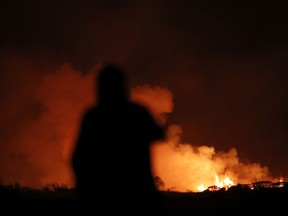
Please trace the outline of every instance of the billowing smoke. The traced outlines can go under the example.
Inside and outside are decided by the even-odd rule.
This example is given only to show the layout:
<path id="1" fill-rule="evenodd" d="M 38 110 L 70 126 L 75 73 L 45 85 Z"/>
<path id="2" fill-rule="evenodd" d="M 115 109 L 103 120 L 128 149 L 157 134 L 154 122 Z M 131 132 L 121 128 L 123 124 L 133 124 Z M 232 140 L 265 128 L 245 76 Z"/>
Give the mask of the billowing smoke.
<path id="1" fill-rule="evenodd" d="M 7 185 L 18 181 L 21 185 L 33 187 L 40 187 L 46 184 L 59 183 L 73 188 L 74 180 L 70 164 L 70 159 L 79 127 L 80 119 L 85 109 L 96 101 L 95 94 L 95 74 L 97 70 L 97 65 L 88 73 L 83 73 L 74 69 L 71 65 L 67 63 L 57 66 L 43 69 L 40 65 L 35 65 L 32 59 L 17 56 L 9 56 L 2 59 L 0 77 L 2 90 L 0 96 L 2 104 L 1 110 L 0 139 L 0 174 L 2 183 Z M 208 186 L 213 184 L 216 173 L 220 178 L 227 174 L 235 182 L 242 183 L 270 179 L 268 168 L 256 163 L 244 164 L 239 160 L 236 149 L 232 148 L 227 152 L 217 152 L 215 148 L 210 146 L 195 146 L 189 143 L 183 143 L 181 139 L 182 130 L 180 125 L 167 125 L 167 139 L 163 142 L 153 144 L 152 151 L 153 172 L 165 182 L 166 188 L 174 188 L 179 191 L 194 190 L 201 184 Z M 133 100 L 147 107 L 159 123 L 163 125 L 168 123 L 169 113 L 173 112 L 173 95 L 171 91 L 164 87 L 148 85 L 138 85 L 131 88 L 131 96 Z"/>
<path id="2" fill-rule="evenodd" d="M 157 86 L 144 85 L 138 86 L 137 86 L 131 89 L 131 99 L 134 101 L 139 103 L 143 105 L 151 112 L 155 119 L 159 124 L 165 124 L 167 120 L 167 114 L 171 113 L 173 110 L 173 96 L 172 92 L 165 88 Z"/>
<path id="3" fill-rule="evenodd" d="M 93 84 L 93 73 L 83 76 L 80 71 L 76 71 L 68 63 L 48 70 L 36 66 L 32 59 L 16 56 L 9 56 L 1 62 L 1 92 L 0 99 L 2 102 L 1 110 L 0 143 L 0 173 L 2 184 L 9 184 L 17 182 L 24 186 L 37 187 L 52 183 L 64 184 L 70 187 L 73 183 L 73 174 L 70 169 L 70 155 L 74 142 L 80 116 L 86 107 L 93 102 L 94 91 Z"/>
<path id="4" fill-rule="evenodd" d="M 42 124 L 42 115 L 51 115 L 46 106 L 46 101 L 38 98 L 31 99 L 42 87 L 42 74 L 59 72 L 61 65 L 66 62 L 72 65 L 71 70 L 77 73 L 88 74 L 90 69 L 95 63 L 109 61 L 118 62 L 131 72 L 134 85 L 146 84 L 166 87 L 174 93 L 175 108 L 167 120 L 181 125 L 183 132 L 183 140 L 194 145 L 212 145 L 227 152 L 231 145 L 236 148 L 241 158 L 246 161 L 251 160 L 267 164 L 273 174 L 287 176 L 288 128 L 287 102 L 288 92 L 287 54 L 288 44 L 287 17 L 285 1 L 274 4 L 264 2 L 259 6 L 259 1 L 244 1 L 240 3 L 233 1 L 199 1 L 95 0 L 72 0 L 68 1 L 52 0 L 44 3 L 38 0 L 16 1 L 3 0 L 0 9 L 0 89 L 1 111 L 0 124 L 0 158 L 0 175 L 6 166 L 5 157 L 9 157 L 16 161 L 27 156 L 14 155 L 16 144 L 10 145 L 21 134 L 26 134 L 24 130 L 27 124 Z M 22 175 L 27 169 L 15 172 L 11 165 L 11 170 L 4 170 L 14 175 Z M 20 163 L 21 167 L 30 162 L 23 159 Z M 157 120 L 166 119 L 158 115 Z M 66 81 L 65 86 L 71 85 Z"/>
<path id="5" fill-rule="evenodd" d="M 158 142 L 154 143 L 151 150 L 152 154 L 153 168 L 154 175 L 160 177 L 164 182 L 167 189 L 181 191 L 197 191 L 198 185 L 203 185 L 207 187 L 215 184 L 215 176 L 217 175 L 221 180 L 228 176 L 235 184 L 239 183 L 246 184 L 258 181 L 267 180 L 274 181 L 270 174 L 268 167 L 262 165 L 257 163 L 242 163 L 237 154 L 237 150 L 233 148 L 226 152 L 220 151 L 216 151 L 215 147 L 211 146 L 194 146 L 190 143 L 183 143 L 181 139 L 182 129 L 180 125 L 170 125 L 167 129 L 165 142 Z M 144 85 L 132 89 L 132 98 L 136 101 L 146 106 L 152 113 L 157 120 L 164 124 L 168 114 L 173 111 L 173 96 L 172 92 L 165 88 Z"/>
<path id="6" fill-rule="evenodd" d="M 270 175 L 268 167 L 262 165 L 257 163 L 250 163 L 246 164 L 241 161 L 237 154 L 237 150 L 233 148 L 226 152 L 217 152 L 214 146 L 194 146 L 189 143 L 182 143 L 181 140 L 182 128 L 178 125 L 171 125 L 167 131 L 167 139 L 165 142 L 155 143 L 152 150 L 153 154 L 154 175 L 161 177 L 165 183 L 166 189 L 180 191 L 196 191 L 200 185 L 204 185 L 206 188 L 215 185 L 215 179 L 217 175 L 222 182 L 226 176 L 236 184 L 248 184 L 253 182 L 270 180 L 271 181 L 275 181 Z"/>

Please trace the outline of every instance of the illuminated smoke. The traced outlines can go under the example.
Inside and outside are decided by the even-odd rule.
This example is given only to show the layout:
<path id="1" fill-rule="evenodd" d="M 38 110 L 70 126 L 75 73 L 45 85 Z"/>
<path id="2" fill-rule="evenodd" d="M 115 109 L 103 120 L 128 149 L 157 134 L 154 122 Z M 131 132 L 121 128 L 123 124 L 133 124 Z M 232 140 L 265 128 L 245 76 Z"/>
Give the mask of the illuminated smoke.
<path id="1" fill-rule="evenodd" d="M 33 187 L 38 187 L 52 183 L 64 184 L 73 187 L 73 176 L 70 165 L 70 157 L 78 130 L 80 119 L 85 109 L 95 101 L 94 73 L 87 73 L 86 75 L 76 70 L 69 64 L 63 64 L 57 67 L 42 71 L 40 67 L 36 67 L 31 59 L 16 57 L 7 58 L 1 66 L 1 85 L 3 90 L 0 96 L 2 102 L 1 112 L 0 143 L 0 175 L 2 183 L 7 184 L 18 182 L 22 185 Z M 206 186 L 213 185 L 215 181 L 215 173 L 221 178 L 226 175 L 235 183 L 248 183 L 256 181 L 270 179 L 268 168 L 255 163 L 243 164 L 238 157 L 236 149 L 232 148 L 227 152 L 217 152 L 213 146 L 195 146 L 189 143 L 183 143 L 181 139 L 182 130 L 180 125 L 170 125 L 167 130 L 167 139 L 163 142 L 153 144 L 152 151 L 153 172 L 164 181 L 166 188 L 173 188 L 180 191 L 195 190 L 202 184 Z M 142 85 L 131 88 L 131 96 L 133 100 L 146 106 L 161 125 L 167 123 L 168 114 L 173 111 L 173 95 L 169 89 L 157 86 Z"/>
<path id="2" fill-rule="evenodd" d="M 140 86 L 137 86 L 131 89 L 131 98 L 132 100 L 141 104 L 148 108 L 149 110 L 155 118 L 157 122 L 161 124 L 165 124 L 167 120 L 167 114 L 172 112 L 173 110 L 173 95 L 169 89 L 157 86 L 144 85 Z"/>
<path id="3" fill-rule="evenodd" d="M 227 176 L 236 183 L 249 183 L 264 180 L 273 180 L 270 176 L 268 167 L 255 163 L 244 164 L 238 157 L 236 148 L 232 148 L 226 152 L 218 151 L 212 146 L 194 146 L 190 143 L 183 143 L 181 139 L 182 129 L 180 125 L 170 125 L 167 130 L 167 139 L 163 142 L 155 143 L 152 148 L 153 171 L 155 176 L 159 176 L 164 182 L 167 189 L 182 191 L 197 191 L 198 186 L 203 184 L 206 188 L 215 184 L 215 175 L 222 179 Z M 132 88 L 132 99 L 146 106 L 153 113 L 156 120 L 160 120 L 164 124 L 168 113 L 173 112 L 173 95 L 167 88 L 156 87 L 145 85 Z"/>
<path id="4" fill-rule="evenodd" d="M 17 56 L 13 56 L 5 59 L 1 65 L 2 72 L 1 77 L 2 94 L 0 95 L 2 103 L 1 111 L 0 144 L 0 176 L 3 184 L 9 184 L 17 182 L 24 186 L 35 187 L 39 187 L 46 184 L 57 183 L 69 186 L 73 185 L 73 174 L 70 169 L 70 154 L 74 142 L 80 116 L 86 107 L 93 102 L 94 91 L 93 84 L 92 73 L 83 76 L 80 71 L 76 71 L 68 64 L 64 64 L 56 68 L 52 68 L 48 71 L 35 66 L 35 63 L 30 59 Z"/>
<path id="5" fill-rule="evenodd" d="M 265 180 L 273 180 L 270 175 L 268 167 L 255 163 L 244 164 L 238 157 L 236 148 L 232 148 L 226 152 L 217 152 L 213 146 L 194 146 L 188 143 L 182 143 L 181 138 L 182 130 L 180 126 L 176 125 L 171 125 L 167 131 L 167 141 L 159 143 L 155 143 L 152 150 L 153 154 L 153 163 L 154 175 L 161 177 L 165 184 L 167 189 L 181 191 L 197 191 L 197 189 L 200 185 L 204 185 L 206 188 L 215 184 L 215 176 L 217 175 L 220 179 L 224 179 L 226 175 L 235 183 L 247 184 L 253 182 Z"/>

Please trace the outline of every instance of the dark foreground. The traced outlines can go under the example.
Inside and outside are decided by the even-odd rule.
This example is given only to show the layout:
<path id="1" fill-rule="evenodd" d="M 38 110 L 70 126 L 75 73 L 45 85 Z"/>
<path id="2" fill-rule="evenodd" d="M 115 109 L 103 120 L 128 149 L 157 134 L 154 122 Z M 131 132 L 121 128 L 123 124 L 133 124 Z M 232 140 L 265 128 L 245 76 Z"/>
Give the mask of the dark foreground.
<path id="1" fill-rule="evenodd" d="M 197 193 L 161 192 L 159 191 L 161 199 L 159 204 L 160 210 L 156 215 L 188 215 L 240 215 L 288 215 L 288 188 L 265 188 L 254 190 L 234 187 L 226 191 L 222 190 L 214 192 L 208 191 Z M 11 186 L 2 186 L 0 189 L 0 215 L 58 215 L 62 214 L 67 215 L 83 215 L 78 208 L 79 201 L 74 190 L 60 187 L 59 188 L 35 190 L 31 189 Z M 107 208 L 115 210 L 117 216 L 117 208 L 114 206 L 108 206 Z M 95 211 L 97 211 L 97 200 L 100 199 L 95 196 Z M 103 212 L 96 215 L 105 215 Z M 152 209 L 151 215 L 155 215 Z"/>

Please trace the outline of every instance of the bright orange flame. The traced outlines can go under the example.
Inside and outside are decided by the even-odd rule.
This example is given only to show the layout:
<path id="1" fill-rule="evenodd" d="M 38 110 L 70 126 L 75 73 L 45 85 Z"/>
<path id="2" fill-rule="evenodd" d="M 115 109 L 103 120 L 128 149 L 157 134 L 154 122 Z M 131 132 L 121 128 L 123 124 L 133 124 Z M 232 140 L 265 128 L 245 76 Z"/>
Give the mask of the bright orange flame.
<path id="1" fill-rule="evenodd" d="M 230 187 L 234 185 L 234 183 L 229 177 L 225 175 L 225 178 L 222 180 L 221 181 L 219 177 L 216 173 L 215 176 L 215 185 L 213 186 L 205 187 L 204 184 L 199 185 L 198 187 L 198 191 L 202 192 L 203 191 L 210 188 L 211 187 L 212 187 L 211 190 L 218 190 L 222 188 L 225 188 L 223 189 L 228 190 Z"/>
<path id="2" fill-rule="evenodd" d="M 233 182 L 232 179 L 231 181 L 229 177 L 225 175 L 225 176 L 224 180 L 220 180 L 217 174 L 216 173 L 215 180 L 215 185 L 220 188 L 224 188 L 227 189 L 235 184 Z"/>
<path id="3" fill-rule="evenodd" d="M 222 151 L 216 151 L 215 147 L 202 145 L 203 146 L 194 146 L 189 143 L 182 143 L 181 137 L 182 133 L 182 128 L 178 125 L 170 125 L 167 129 L 167 138 L 162 142 L 155 143 L 152 148 L 152 153 L 153 169 L 155 176 L 159 176 L 165 183 L 166 190 L 174 190 L 183 192 L 192 191 L 202 191 L 210 186 L 214 185 L 215 189 L 220 188 L 228 188 L 235 184 L 247 184 L 253 182 L 269 180 L 270 181 L 276 181 L 270 175 L 268 167 L 262 165 L 257 163 L 243 163 L 238 156 L 237 150 L 233 148 L 226 152 Z M 215 173 L 220 176 L 215 178 Z"/>

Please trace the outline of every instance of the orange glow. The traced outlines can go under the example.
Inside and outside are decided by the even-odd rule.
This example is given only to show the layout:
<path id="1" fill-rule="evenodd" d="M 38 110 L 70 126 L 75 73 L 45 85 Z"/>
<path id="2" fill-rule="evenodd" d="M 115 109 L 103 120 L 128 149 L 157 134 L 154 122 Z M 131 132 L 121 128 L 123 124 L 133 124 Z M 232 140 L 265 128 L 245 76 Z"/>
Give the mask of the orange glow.
<path id="1" fill-rule="evenodd" d="M 234 182 L 230 180 L 231 179 L 227 176 L 225 176 L 224 180 L 220 180 L 217 174 L 216 173 L 215 180 L 215 185 L 220 188 L 225 188 L 226 190 L 230 187 L 234 185 Z"/>
<path id="2" fill-rule="evenodd" d="M 268 168 L 259 164 L 253 163 L 242 163 L 238 157 L 236 149 L 232 148 L 227 152 L 217 152 L 213 146 L 194 146 L 188 143 L 181 144 L 181 138 L 182 130 L 180 126 L 176 125 L 170 125 L 167 131 L 167 139 L 163 142 L 154 143 L 151 152 L 152 152 L 153 168 L 155 175 L 160 176 L 164 182 L 167 190 L 173 189 L 174 190 L 183 192 L 192 191 L 196 192 L 205 190 L 210 186 L 216 185 L 218 187 L 223 187 L 228 188 L 235 184 L 246 184 L 258 181 L 267 180 L 276 181 L 270 175 Z"/>
<path id="3" fill-rule="evenodd" d="M 207 189 L 202 183 L 201 185 L 199 185 L 197 189 L 198 189 L 199 192 L 201 192 Z"/>
<path id="4" fill-rule="evenodd" d="M 74 177 L 70 165 L 70 158 L 79 127 L 80 119 L 85 109 L 95 101 L 94 73 L 89 73 L 84 76 L 80 71 L 76 71 L 70 64 L 64 64 L 48 73 L 41 73 L 23 58 L 6 63 L 11 74 L 21 74 L 22 70 L 27 70 L 31 75 L 15 84 L 11 92 L 15 91 L 15 95 L 21 94 L 21 98 L 32 98 L 25 100 L 21 100 L 16 103 L 12 96 L 7 102 L 7 107 L 13 107 L 7 111 L 7 115 L 2 117 L 7 123 L 16 116 L 25 116 L 18 123 L 16 132 L 10 136 L 8 148 L 1 158 L 1 183 L 8 184 L 18 182 L 23 186 L 38 187 L 54 183 L 74 187 Z M 232 148 L 227 152 L 217 152 L 213 146 L 204 145 L 196 146 L 190 143 L 183 143 L 181 139 L 182 129 L 180 125 L 167 125 L 167 137 L 165 141 L 153 143 L 151 149 L 153 174 L 160 177 L 165 184 L 165 189 L 180 191 L 202 191 L 214 184 L 224 187 L 239 183 L 248 183 L 263 180 L 271 180 L 268 168 L 256 163 L 244 164 L 239 160 L 236 148 Z M 167 120 L 167 115 L 173 111 L 173 94 L 169 89 L 155 86 L 144 85 L 131 88 L 131 96 L 133 100 L 146 106 L 160 124 L 165 124 Z M 28 110 L 35 105 L 40 115 L 35 115 L 35 113 Z M 38 83 L 32 88 L 31 81 Z M 22 112 L 21 107 L 27 107 Z M 215 183 L 215 172 L 217 174 Z"/>
<path id="5" fill-rule="evenodd" d="M 230 180 L 231 179 L 227 176 L 225 176 L 223 180 L 220 180 L 219 176 L 216 173 L 215 176 L 215 183 L 214 185 L 210 185 L 207 187 L 204 186 L 204 184 L 199 185 L 198 187 L 198 191 L 201 192 L 208 189 L 208 190 L 213 191 L 219 190 L 223 188 L 226 190 L 227 190 L 232 186 L 234 185 L 234 182 Z"/>

